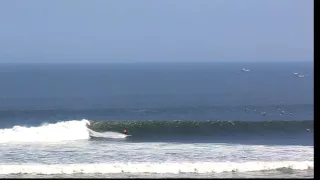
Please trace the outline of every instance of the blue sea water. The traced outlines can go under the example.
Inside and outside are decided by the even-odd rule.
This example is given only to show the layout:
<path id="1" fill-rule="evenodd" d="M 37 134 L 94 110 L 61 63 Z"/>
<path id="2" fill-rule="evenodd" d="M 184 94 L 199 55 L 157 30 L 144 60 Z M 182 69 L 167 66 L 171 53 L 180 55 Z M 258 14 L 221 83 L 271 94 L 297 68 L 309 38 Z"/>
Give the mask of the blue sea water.
<path id="1" fill-rule="evenodd" d="M 0 64 L 0 177 L 40 177 L 61 177 L 76 176 L 81 173 L 91 177 L 183 177 L 185 172 L 197 177 L 313 177 L 313 148 L 314 94 L 313 64 L 300 62 L 256 63 L 241 63 L 155 63 L 75 64 Z M 127 129 L 130 137 L 121 134 L 123 129 Z M 243 67 L 251 71 L 242 71 Z"/>

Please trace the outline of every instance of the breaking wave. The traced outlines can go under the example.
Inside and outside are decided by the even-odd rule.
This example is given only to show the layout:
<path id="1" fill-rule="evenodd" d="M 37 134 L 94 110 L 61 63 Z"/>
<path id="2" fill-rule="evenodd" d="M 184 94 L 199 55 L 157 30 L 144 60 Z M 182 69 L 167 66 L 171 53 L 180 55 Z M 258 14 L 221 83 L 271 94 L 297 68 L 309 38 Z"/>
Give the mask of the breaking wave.
<path id="1" fill-rule="evenodd" d="M 0 143 L 17 142 L 54 142 L 70 140 L 80 140 L 89 139 L 92 137 L 117 139 L 122 138 L 126 138 L 126 135 L 122 134 L 123 129 L 127 129 L 130 135 L 132 135 L 132 139 L 150 138 L 157 137 L 187 137 L 210 136 L 214 137 L 231 136 L 236 137 L 240 135 L 261 136 L 271 135 L 275 136 L 280 135 L 294 135 L 309 134 L 313 133 L 313 121 L 262 121 L 258 122 L 230 121 L 147 121 L 91 121 L 83 119 L 85 120 L 76 120 L 66 121 L 50 124 L 46 124 L 36 127 L 29 127 L 15 126 L 12 128 L 4 129 L 0 129 Z"/>

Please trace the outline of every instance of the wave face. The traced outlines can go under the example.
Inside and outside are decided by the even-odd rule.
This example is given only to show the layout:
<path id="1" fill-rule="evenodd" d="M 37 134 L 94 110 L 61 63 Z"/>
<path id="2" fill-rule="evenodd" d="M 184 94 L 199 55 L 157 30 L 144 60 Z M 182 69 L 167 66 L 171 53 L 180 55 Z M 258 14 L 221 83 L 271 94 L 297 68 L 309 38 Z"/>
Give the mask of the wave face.
<path id="1" fill-rule="evenodd" d="M 135 137 L 144 136 L 181 136 L 208 136 L 249 135 L 262 136 L 266 135 L 287 134 L 300 134 L 313 132 L 313 120 L 301 121 L 262 121 L 258 122 L 238 121 L 181 121 L 177 120 L 173 121 L 160 121 L 156 120 L 152 121 L 90 121 L 89 128 L 95 131 L 101 132 L 108 131 L 114 131 L 121 132 L 125 129 L 127 129 L 129 134 L 131 134 Z"/>
<path id="2" fill-rule="evenodd" d="M 88 139 L 90 138 L 87 126 L 91 123 L 87 120 L 74 120 L 70 121 L 59 122 L 54 124 L 45 124 L 41 126 L 37 127 L 30 127 L 14 126 L 13 128 L 5 129 L 0 129 L 0 143 L 19 142 L 56 142 L 70 140 L 75 140 Z"/>
<path id="3" fill-rule="evenodd" d="M 234 172 L 246 172 L 278 170 L 287 169 L 298 170 L 302 170 L 313 169 L 314 165 L 312 161 L 304 161 L 300 162 L 294 161 L 278 161 L 272 162 L 252 161 L 250 162 L 245 162 L 241 163 L 233 162 L 213 162 L 191 163 L 141 163 L 111 164 L 107 163 L 103 164 L 61 164 L 50 165 L 36 164 L 14 165 L 0 165 L 0 174 L 72 174 L 90 174 L 99 173 L 103 174 L 112 173 L 158 173 L 156 174 L 167 173 L 177 174 L 184 173 L 211 173 Z"/>

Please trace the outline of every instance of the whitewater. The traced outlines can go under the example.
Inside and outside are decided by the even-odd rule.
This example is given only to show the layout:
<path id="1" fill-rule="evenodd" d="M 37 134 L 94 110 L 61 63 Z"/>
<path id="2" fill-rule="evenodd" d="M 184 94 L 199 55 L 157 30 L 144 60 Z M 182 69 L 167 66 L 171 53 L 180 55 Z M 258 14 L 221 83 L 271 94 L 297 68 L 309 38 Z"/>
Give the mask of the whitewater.
<path id="1" fill-rule="evenodd" d="M 259 171 L 276 170 L 286 168 L 294 170 L 305 170 L 310 169 L 314 167 L 313 162 L 309 161 L 303 162 L 297 162 L 284 161 L 280 162 L 247 162 L 243 163 L 221 162 L 215 162 L 207 163 L 209 162 L 195 163 L 183 163 L 185 162 L 175 163 L 130 163 L 124 164 L 118 163 L 84 164 L 65 164 L 45 165 L 37 164 L 29 165 L 31 164 L 21 165 L 0 165 L 0 175 L 11 174 L 37 174 L 41 175 L 64 174 L 93 174 L 97 173 L 101 174 L 112 173 L 155 173 L 159 174 L 166 173 L 178 174 L 183 173 L 211 173 L 234 172 L 252 172 Z"/>
<path id="2" fill-rule="evenodd" d="M 116 132 L 107 132 L 101 133 L 90 130 L 87 126 L 91 124 L 88 120 L 82 119 L 84 120 L 74 120 L 48 124 L 44 124 L 40 126 L 36 127 L 31 127 L 15 126 L 12 128 L 4 129 L 0 129 L 0 143 L 28 142 L 55 142 L 64 141 L 81 140 L 90 139 L 90 137 L 116 138 L 125 138 L 126 136 L 120 133 Z"/>

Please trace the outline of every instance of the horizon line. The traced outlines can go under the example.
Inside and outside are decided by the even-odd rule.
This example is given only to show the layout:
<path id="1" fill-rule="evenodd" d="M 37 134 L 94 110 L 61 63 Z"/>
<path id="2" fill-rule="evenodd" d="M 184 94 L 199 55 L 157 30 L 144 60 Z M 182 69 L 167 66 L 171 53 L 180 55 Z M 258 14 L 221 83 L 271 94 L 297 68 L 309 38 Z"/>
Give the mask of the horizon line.
<path id="1" fill-rule="evenodd" d="M 214 61 L 216 62 L 210 61 L 156 61 L 152 62 L 148 61 L 135 61 L 131 62 L 127 61 L 120 61 L 122 62 L 116 61 L 109 61 L 105 62 L 97 61 L 90 62 L 76 61 L 78 62 L 69 61 L 61 62 L 63 61 L 55 62 L 52 61 L 48 62 L 3 62 L 0 61 L 0 64 L 140 64 L 147 63 L 145 64 L 156 63 L 180 63 L 178 64 L 187 63 L 314 63 L 314 60 L 310 61 L 310 60 L 306 61 Z"/>

